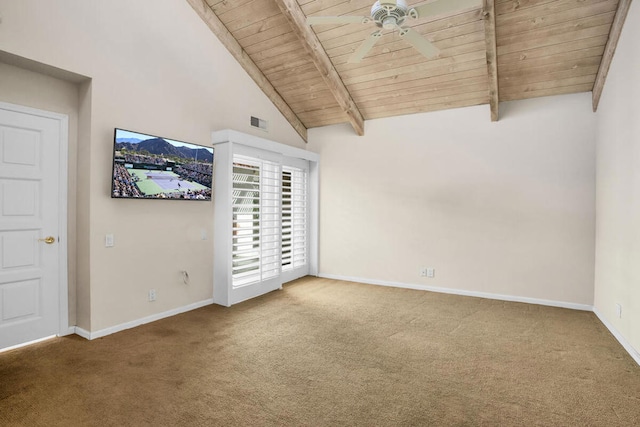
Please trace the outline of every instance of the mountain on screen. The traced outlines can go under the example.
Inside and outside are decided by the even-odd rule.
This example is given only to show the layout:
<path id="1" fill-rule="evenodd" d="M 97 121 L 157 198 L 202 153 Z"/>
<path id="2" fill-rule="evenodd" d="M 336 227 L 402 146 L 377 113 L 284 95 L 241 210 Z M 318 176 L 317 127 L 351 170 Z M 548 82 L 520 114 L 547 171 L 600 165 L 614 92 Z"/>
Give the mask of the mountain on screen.
<path id="1" fill-rule="evenodd" d="M 161 138 L 156 138 L 148 139 L 143 141 L 135 142 L 133 138 L 118 138 L 116 141 L 116 149 L 124 149 L 137 152 L 146 151 L 151 154 L 163 156 L 179 157 L 185 159 L 191 159 L 209 163 L 213 163 L 213 154 L 204 148 L 191 148 L 184 146 L 176 147 L 165 140 Z"/>

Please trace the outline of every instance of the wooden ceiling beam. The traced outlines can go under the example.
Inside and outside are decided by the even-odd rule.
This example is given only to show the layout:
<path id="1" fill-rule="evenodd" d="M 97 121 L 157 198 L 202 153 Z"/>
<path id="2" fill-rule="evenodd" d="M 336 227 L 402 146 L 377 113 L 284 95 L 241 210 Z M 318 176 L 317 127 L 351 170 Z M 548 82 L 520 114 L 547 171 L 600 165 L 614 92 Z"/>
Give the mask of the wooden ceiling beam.
<path id="1" fill-rule="evenodd" d="M 311 29 L 306 21 L 306 16 L 300 7 L 296 0 L 274 0 L 289 22 L 293 30 L 301 41 L 305 49 L 309 54 L 324 80 L 340 106 L 347 115 L 351 124 L 358 135 L 364 135 L 364 120 L 363 116 L 359 110 L 316 35 Z"/>
<path id="2" fill-rule="evenodd" d="M 205 0 L 186 0 L 242 67 L 271 101 L 303 139 L 306 143 L 307 139 L 307 129 L 302 122 L 277 91 L 217 16 L 211 9 Z"/>
<path id="3" fill-rule="evenodd" d="M 619 0 L 618 7 L 611 28 L 605 49 L 592 90 L 592 100 L 593 112 L 597 111 L 598 106 L 606 80 L 611 63 L 613 59 L 626 17 L 631 4 L 632 0 Z"/>
<path id="4" fill-rule="evenodd" d="M 491 116 L 491 121 L 499 121 L 499 98 L 498 75 L 497 45 L 496 38 L 495 4 L 494 0 L 483 0 L 483 12 L 485 35 L 487 68 L 489 85 L 489 101 Z"/>

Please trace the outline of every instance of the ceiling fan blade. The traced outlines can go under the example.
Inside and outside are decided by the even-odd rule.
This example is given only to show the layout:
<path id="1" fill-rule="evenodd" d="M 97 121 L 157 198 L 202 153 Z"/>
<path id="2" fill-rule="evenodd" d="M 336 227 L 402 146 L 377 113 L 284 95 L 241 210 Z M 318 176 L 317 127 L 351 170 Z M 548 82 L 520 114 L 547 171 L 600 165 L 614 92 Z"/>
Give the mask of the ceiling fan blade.
<path id="1" fill-rule="evenodd" d="M 348 60 L 348 63 L 359 63 L 373 47 L 377 41 L 381 38 L 382 33 L 381 29 L 371 34 L 358 48 L 354 53 Z"/>
<path id="2" fill-rule="evenodd" d="M 313 16 L 307 18 L 307 23 L 311 25 L 336 24 L 363 23 L 367 23 L 372 21 L 369 17 L 357 16 Z"/>
<path id="3" fill-rule="evenodd" d="M 413 7 L 413 8 L 417 13 L 417 17 L 420 18 L 428 16 L 434 16 L 452 13 L 453 12 L 461 12 L 465 10 L 480 7 L 482 6 L 482 0 L 434 0 L 436 1 L 421 4 Z"/>
<path id="4" fill-rule="evenodd" d="M 414 30 L 410 28 L 398 28 L 400 36 L 408 42 L 417 50 L 423 55 L 429 59 L 435 57 L 439 53 L 439 49 L 435 47 L 432 43 L 427 40 L 421 35 Z"/>

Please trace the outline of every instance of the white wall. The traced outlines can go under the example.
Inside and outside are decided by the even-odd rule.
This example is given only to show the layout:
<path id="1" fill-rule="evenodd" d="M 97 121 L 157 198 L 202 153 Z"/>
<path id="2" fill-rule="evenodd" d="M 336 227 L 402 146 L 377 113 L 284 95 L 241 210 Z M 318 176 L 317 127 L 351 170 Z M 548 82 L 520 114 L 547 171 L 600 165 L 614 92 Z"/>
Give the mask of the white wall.
<path id="1" fill-rule="evenodd" d="M 501 121 L 492 123 L 487 106 L 483 106 L 367 121 L 365 137 L 357 137 L 347 125 L 339 125 L 309 130 L 309 149 L 320 153 L 320 275 L 351 277 L 590 305 L 593 301 L 594 232 L 595 224 L 595 129 L 589 94 L 578 94 L 501 104 Z M 435 268 L 435 279 L 418 277 L 422 266 Z"/>
<path id="2" fill-rule="evenodd" d="M 590 111 L 588 93 L 501 104 L 501 121 L 491 124 L 486 106 L 368 121 L 365 137 L 356 137 L 348 124 L 310 130 L 310 147 L 321 154 L 321 273 L 586 304 L 593 303 L 595 219 L 594 199 L 595 121 Z M 0 50 L 83 75 L 93 79 L 81 87 L 78 144 L 78 187 L 91 190 L 86 204 L 79 198 L 77 217 L 82 221 L 78 259 L 79 316 L 84 327 L 94 331 L 212 297 L 212 204 L 114 200 L 109 198 L 112 128 L 122 127 L 208 145 L 212 129 L 232 128 L 303 148 L 304 144 L 297 134 L 184 1 L 166 0 L 107 1 L 59 0 L 53 2 L 0 0 Z M 636 3 L 631 10 L 605 89 L 598 116 L 598 152 L 597 245 L 595 307 L 640 349 L 640 309 L 638 253 L 640 247 L 638 150 L 640 100 L 638 50 L 631 42 L 638 39 L 639 8 Z M 26 86 L 32 77 L 11 71 L 17 86 L 0 91 L 0 99 L 46 109 L 46 95 L 37 96 L 37 91 L 15 95 L 15 88 Z M 267 135 L 248 126 L 250 114 L 269 120 L 272 130 Z M 436 267 L 436 278 L 428 279 L 417 276 L 421 266 Z M 182 286 L 178 272 L 188 268 L 193 283 Z M 116 247 L 104 249 L 104 234 L 115 233 Z M 146 294 L 150 287 L 158 288 L 158 302 L 147 303 Z M 614 302 L 623 302 L 623 319 L 614 318 Z M 198 240 L 202 229 L 209 234 L 209 241 Z"/>
<path id="3" fill-rule="evenodd" d="M 607 79 L 598 109 L 597 152 L 597 171 L 595 301 L 595 309 L 607 321 L 640 353 L 640 50 L 637 45 L 640 38 L 640 4 L 634 2 L 631 6 Z M 615 303 L 622 304 L 622 318 L 617 317 Z"/>
<path id="4" fill-rule="evenodd" d="M 210 144 L 212 130 L 230 128 L 304 148 L 304 142 L 220 43 L 186 2 L 178 0 L 112 0 L 108 1 L 58 0 L 52 2 L 37 0 L 0 0 L 0 50 L 89 77 L 82 99 L 91 103 L 89 111 L 83 115 L 89 122 L 78 125 L 90 135 L 79 161 L 78 188 L 89 187 L 89 201 L 78 205 L 89 218 L 83 229 L 88 229 L 87 243 L 79 257 L 81 276 L 91 283 L 79 283 L 82 325 L 95 331 L 212 297 L 212 203 L 144 200 L 114 200 L 109 197 L 114 126 L 201 144 Z M 268 120 L 272 129 L 268 134 L 249 128 L 250 115 Z M 103 246 L 105 233 L 114 233 L 116 246 L 108 249 Z M 178 272 L 187 269 L 191 277 L 191 285 L 185 287 Z M 147 290 L 157 288 L 158 301 L 147 303 Z M 209 240 L 199 240 L 202 229 L 208 234 Z"/>

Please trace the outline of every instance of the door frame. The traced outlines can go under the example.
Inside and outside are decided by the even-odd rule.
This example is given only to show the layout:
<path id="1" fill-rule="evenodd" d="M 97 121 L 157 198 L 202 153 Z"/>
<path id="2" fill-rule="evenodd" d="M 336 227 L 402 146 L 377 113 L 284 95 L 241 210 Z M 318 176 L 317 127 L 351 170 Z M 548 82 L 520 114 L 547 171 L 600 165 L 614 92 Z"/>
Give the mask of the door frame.
<path id="1" fill-rule="evenodd" d="M 57 335 L 62 336 L 74 333 L 75 328 L 69 326 L 68 270 L 68 229 L 67 225 L 68 217 L 67 205 L 68 201 L 68 142 L 69 132 L 68 125 L 69 119 L 67 115 L 0 101 L 0 109 L 56 120 L 60 125 L 58 166 L 59 193 L 58 202 L 58 233 L 59 237 L 58 248 L 59 253 L 58 272 L 58 300 L 59 314 Z"/>

